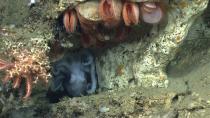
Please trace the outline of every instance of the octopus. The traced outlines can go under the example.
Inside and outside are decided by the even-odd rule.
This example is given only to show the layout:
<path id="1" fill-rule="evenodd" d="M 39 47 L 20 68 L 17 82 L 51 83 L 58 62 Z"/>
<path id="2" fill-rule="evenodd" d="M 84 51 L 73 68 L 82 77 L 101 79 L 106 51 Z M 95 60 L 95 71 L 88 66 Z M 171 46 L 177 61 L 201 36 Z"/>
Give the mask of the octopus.
<path id="1" fill-rule="evenodd" d="M 95 92 L 97 87 L 97 78 L 94 60 L 94 58 L 92 54 L 88 49 L 85 49 L 77 53 L 68 53 L 61 59 L 57 61 L 53 64 L 52 74 L 53 78 L 48 91 L 47 93 L 47 97 L 48 97 L 50 102 L 58 102 L 61 97 L 66 96 L 73 97 L 77 97 L 91 94 Z"/>
<path id="2" fill-rule="evenodd" d="M 130 30 L 129 30 L 132 26 L 137 25 L 143 22 L 151 24 L 155 24 L 159 23 L 162 19 L 164 15 L 164 4 L 160 2 L 150 2 L 146 0 L 141 0 L 137 2 L 129 0 L 101 0 L 99 1 L 90 1 L 79 4 L 73 8 L 68 8 L 64 11 L 63 18 L 63 23 L 65 28 L 67 32 L 72 33 L 77 31 L 77 27 L 81 27 L 82 31 L 81 30 L 82 36 L 81 41 L 83 46 L 85 47 L 89 47 L 93 45 L 97 46 L 103 44 L 105 41 L 113 39 L 114 41 L 119 42 L 123 41 L 126 37 Z M 111 37 L 110 34 L 113 34 L 115 31 L 114 36 Z"/>

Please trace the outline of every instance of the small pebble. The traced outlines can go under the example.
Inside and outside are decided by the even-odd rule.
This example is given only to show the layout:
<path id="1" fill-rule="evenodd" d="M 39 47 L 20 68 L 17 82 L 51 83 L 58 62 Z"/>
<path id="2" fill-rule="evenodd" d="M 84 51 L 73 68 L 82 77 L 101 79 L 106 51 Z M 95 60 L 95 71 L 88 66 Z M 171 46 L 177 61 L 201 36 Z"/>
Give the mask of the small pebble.
<path id="1" fill-rule="evenodd" d="M 99 110 L 101 113 L 104 113 L 109 111 L 109 108 L 105 107 L 100 107 Z"/>

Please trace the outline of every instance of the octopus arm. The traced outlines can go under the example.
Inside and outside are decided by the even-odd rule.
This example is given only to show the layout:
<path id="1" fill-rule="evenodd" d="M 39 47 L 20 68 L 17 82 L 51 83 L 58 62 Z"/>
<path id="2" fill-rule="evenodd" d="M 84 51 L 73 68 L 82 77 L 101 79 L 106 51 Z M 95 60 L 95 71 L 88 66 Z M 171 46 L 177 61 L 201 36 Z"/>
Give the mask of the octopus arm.
<path id="1" fill-rule="evenodd" d="M 94 60 L 92 54 L 88 51 L 84 50 L 81 54 L 81 61 L 84 66 L 87 66 L 93 64 L 91 63 L 95 63 L 93 62 Z"/>
<path id="2" fill-rule="evenodd" d="M 69 67 L 69 64 L 65 61 L 61 60 L 63 61 L 58 61 L 60 62 L 55 65 L 53 70 L 52 71 L 53 75 L 53 79 L 50 87 L 51 91 L 55 92 L 58 91 L 62 91 L 64 90 L 63 85 L 62 86 L 64 79 L 69 75 L 65 75 L 69 72 L 67 71 L 72 67 Z"/>
<path id="3" fill-rule="evenodd" d="M 63 78 L 62 76 L 60 77 L 53 78 L 52 82 L 50 87 L 51 91 L 55 92 L 56 91 L 60 91 L 58 90 L 63 91 L 64 89 L 62 85 L 64 76 Z"/>
<path id="4" fill-rule="evenodd" d="M 91 83 L 92 84 L 88 84 L 87 87 L 88 90 L 87 91 L 88 94 L 94 93 L 96 89 L 97 85 L 97 80 L 95 67 L 94 58 L 90 51 L 89 50 L 85 50 L 81 52 L 81 61 L 83 66 L 83 70 L 88 73 L 90 73 Z"/>
<path id="5" fill-rule="evenodd" d="M 94 93 L 96 89 L 97 85 L 97 79 L 96 74 L 95 65 L 93 62 L 90 67 L 91 83 L 91 86 L 89 90 L 87 90 L 87 93 L 90 94 Z"/>

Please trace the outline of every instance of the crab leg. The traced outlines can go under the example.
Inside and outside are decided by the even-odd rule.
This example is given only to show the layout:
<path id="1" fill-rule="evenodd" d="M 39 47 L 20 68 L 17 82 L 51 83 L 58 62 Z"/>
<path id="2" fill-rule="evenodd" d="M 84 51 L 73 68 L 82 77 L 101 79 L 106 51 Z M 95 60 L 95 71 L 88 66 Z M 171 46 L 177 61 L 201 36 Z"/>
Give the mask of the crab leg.
<path id="1" fill-rule="evenodd" d="M 0 60 L 0 70 L 2 70 L 10 67 L 14 64 L 12 64 L 1 59 Z"/>
<path id="2" fill-rule="evenodd" d="M 7 74 L 2 81 L 3 83 L 4 84 L 5 84 L 11 79 Z"/>
<path id="3" fill-rule="evenodd" d="M 13 88 L 19 88 L 22 80 L 21 77 L 19 77 L 15 79 L 14 83 Z"/>
<path id="4" fill-rule="evenodd" d="M 23 99 L 27 99 L 31 94 L 32 88 L 32 77 L 30 75 L 29 78 L 26 78 L 26 93 L 24 97 L 23 98 Z"/>

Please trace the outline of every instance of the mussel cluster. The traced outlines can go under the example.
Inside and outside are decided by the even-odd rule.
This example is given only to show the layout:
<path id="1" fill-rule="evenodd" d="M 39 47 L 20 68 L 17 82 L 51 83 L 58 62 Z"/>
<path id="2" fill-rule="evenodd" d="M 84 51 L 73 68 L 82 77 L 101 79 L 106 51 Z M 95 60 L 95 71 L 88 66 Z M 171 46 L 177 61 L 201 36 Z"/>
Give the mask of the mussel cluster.
<path id="1" fill-rule="evenodd" d="M 74 33 L 77 29 L 77 27 L 80 27 L 82 36 L 82 41 L 81 41 L 84 47 L 88 47 L 92 45 L 99 45 L 103 42 L 108 40 L 113 39 L 116 41 L 121 41 L 125 39 L 126 35 L 129 31 L 130 26 L 136 25 L 140 23 L 142 21 L 146 23 L 153 24 L 159 23 L 163 17 L 164 15 L 164 7 L 163 3 L 159 2 L 149 2 L 145 1 L 135 2 L 128 0 L 103 0 L 99 1 L 90 1 L 79 4 L 73 8 L 68 8 L 64 11 L 63 16 L 63 23 L 65 28 L 67 32 L 72 33 Z M 114 31 L 114 36 L 112 37 L 106 34 L 113 34 Z"/>

